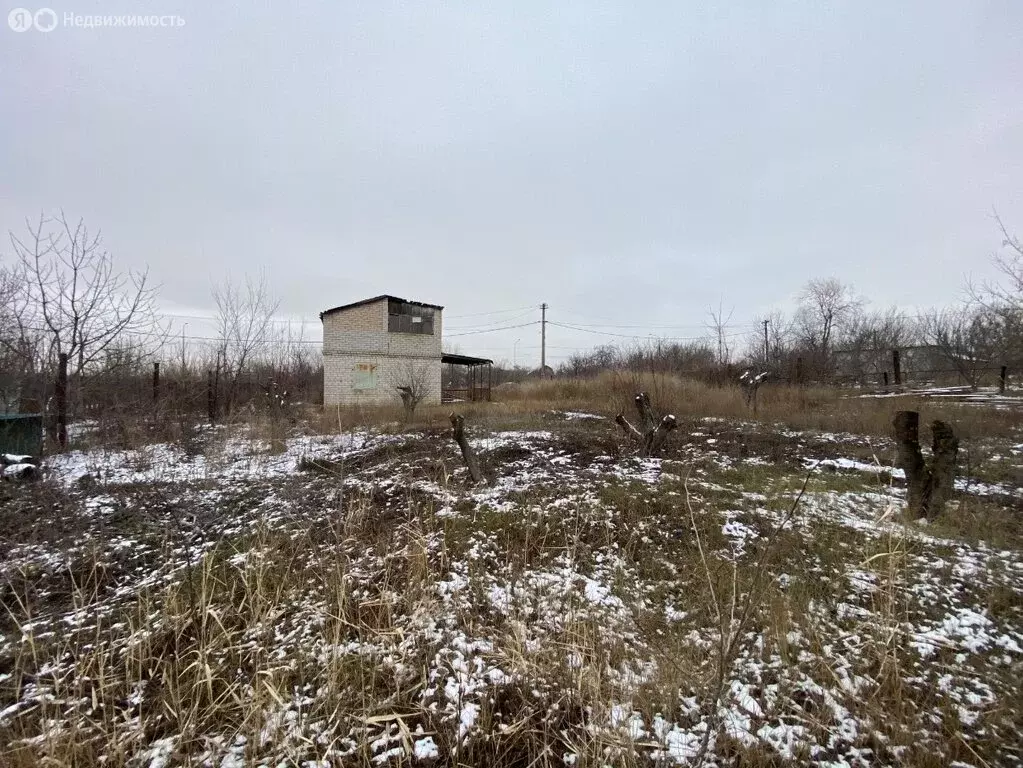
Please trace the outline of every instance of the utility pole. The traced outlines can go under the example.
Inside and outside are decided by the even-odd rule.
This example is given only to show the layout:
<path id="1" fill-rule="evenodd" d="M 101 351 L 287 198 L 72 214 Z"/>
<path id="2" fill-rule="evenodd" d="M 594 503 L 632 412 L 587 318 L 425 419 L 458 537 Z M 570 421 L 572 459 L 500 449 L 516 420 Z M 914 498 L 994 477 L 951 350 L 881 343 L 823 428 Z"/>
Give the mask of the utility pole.
<path id="1" fill-rule="evenodd" d="M 765 361 L 765 365 L 769 365 L 769 348 L 768 325 L 770 321 L 769 319 L 762 320 L 764 327 L 764 345 Z"/>
<path id="2" fill-rule="evenodd" d="M 187 365 L 185 333 L 188 324 L 187 322 L 183 324 L 181 335 L 181 372 L 183 376 L 187 373 Z"/>
<path id="3" fill-rule="evenodd" d="M 541 308 L 542 312 L 541 331 L 541 359 L 540 378 L 545 379 L 546 359 L 546 311 L 548 307 L 547 303 L 542 303 Z"/>

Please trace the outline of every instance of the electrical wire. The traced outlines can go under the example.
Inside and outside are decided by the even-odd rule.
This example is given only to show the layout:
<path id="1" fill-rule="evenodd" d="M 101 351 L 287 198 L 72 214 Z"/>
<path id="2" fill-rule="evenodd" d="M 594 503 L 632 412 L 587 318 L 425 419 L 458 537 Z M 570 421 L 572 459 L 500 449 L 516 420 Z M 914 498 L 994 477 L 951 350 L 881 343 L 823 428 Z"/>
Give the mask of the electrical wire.
<path id="1" fill-rule="evenodd" d="M 468 331 L 461 333 L 449 334 L 445 334 L 445 337 L 457 337 L 471 335 L 475 335 L 513 329 L 526 327 L 530 326 L 539 325 L 541 321 L 537 320 L 531 322 L 515 325 L 484 329 L 480 330 Z"/>
<path id="2" fill-rule="evenodd" d="M 686 325 L 664 324 L 621 324 L 616 321 L 604 322 L 572 322 L 576 325 L 582 327 L 628 328 L 654 328 L 677 329 L 707 329 L 710 324 L 692 324 Z M 743 323 L 726 322 L 722 325 L 731 328 L 755 328 L 760 324 L 754 321 Z M 560 310 L 566 314 L 585 320 L 600 320 L 603 318 L 592 318 L 570 310 Z"/>
<path id="3" fill-rule="evenodd" d="M 554 321 L 548 321 L 548 325 L 589 333 L 606 336 L 632 339 L 649 340 L 699 341 L 716 338 L 716 334 L 708 333 L 698 336 L 691 336 L 687 337 L 675 336 L 633 335 L 594 330 L 589 328 L 582 327 L 561 323 Z M 736 333 L 732 334 L 724 334 L 724 338 L 729 338 L 749 335 L 746 333 Z"/>
<path id="4" fill-rule="evenodd" d="M 534 310 L 539 307 L 531 306 L 529 307 L 521 307 L 512 309 L 500 310 L 495 310 L 490 312 L 472 313 L 460 315 L 448 315 L 446 319 L 462 319 L 472 317 L 489 316 L 491 315 L 504 314 L 526 310 Z"/>
<path id="5" fill-rule="evenodd" d="M 455 326 L 445 326 L 445 331 L 450 330 L 456 331 L 461 330 L 478 330 L 515 321 L 534 312 L 537 308 L 531 308 L 518 315 L 498 321 L 481 325 Z"/>

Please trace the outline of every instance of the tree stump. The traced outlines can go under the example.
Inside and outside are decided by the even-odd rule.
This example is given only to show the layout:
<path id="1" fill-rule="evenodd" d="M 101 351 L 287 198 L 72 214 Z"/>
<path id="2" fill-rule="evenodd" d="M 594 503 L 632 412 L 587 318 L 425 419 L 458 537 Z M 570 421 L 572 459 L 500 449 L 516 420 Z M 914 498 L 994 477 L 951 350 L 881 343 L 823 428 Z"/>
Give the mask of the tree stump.
<path id="1" fill-rule="evenodd" d="M 667 415 L 658 421 L 652 409 L 648 393 L 640 392 L 634 398 L 640 421 L 640 429 L 633 425 L 620 412 L 615 418 L 615 422 L 634 440 L 639 444 L 639 455 L 643 457 L 657 456 L 663 447 L 670 432 L 677 427 L 677 421 L 674 415 Z"/>
<path id="2" fill-rule="evenodd" d="M 677 428 L 677 421 L 674 415 L 669 415 L 664 416 L 656 428 L 649 433 L 644 444 L 646 456 L 655 456 L 659 454 L 670 432 Z"/>
<path id="3" fill-rule="evenodd" d="M 929 467 L 923 457 L 919 441 L 919 413 L 914 411 L 900 411 L 895 414 L 893 424 L 897 446 L 897 464 L 905 472 L 907 488 L 907 506 L 909 514 L 914 517 L 931 519 L 942 513 L 954 487 L 955 470 L 958 453 L 958 441 L 950 425 L 939 420 L 932 422 L 932 459 Z"/>
<path id="4" fill-rule="evenodd" d="M 932 450 L 933 456 L 929 480 L 924 492 L 927 502 L 925 513 L 928 517 L 940 514 L 943 510 L 946 502 L 951 496 L 954 489 L 955 471 L 958 454 L 958 440 L 949 424 L 936 419 L 932 425 Z"/>
<path id="5" fill-rule="evenodd" d="M 480 470 L 478 461 L 475 453 L 468 441 L 465 434 L 463 415 L 451 413 L 450 418 L 453 429 L 453 437 L 461 450 L 462 456 L 472 480 L 476 484 L 484 482 L 484 477 Z"/>

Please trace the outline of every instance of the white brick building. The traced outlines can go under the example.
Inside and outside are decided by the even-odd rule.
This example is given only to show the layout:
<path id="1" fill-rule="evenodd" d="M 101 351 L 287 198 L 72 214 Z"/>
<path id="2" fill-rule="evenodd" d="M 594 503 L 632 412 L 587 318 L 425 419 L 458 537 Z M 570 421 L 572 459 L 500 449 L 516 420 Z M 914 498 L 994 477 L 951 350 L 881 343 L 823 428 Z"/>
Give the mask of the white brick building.
<path id="1" fill-rule="evenodd" d="M 408 385 L 414 377 L 425 391 L 424 404 L 441 403 L 442 341 L 442 307 L 385 295 L 326 310 L 319 315 L 323 326 L 324 406 L 390 403 L 401 402 L 397 387 Z"/>

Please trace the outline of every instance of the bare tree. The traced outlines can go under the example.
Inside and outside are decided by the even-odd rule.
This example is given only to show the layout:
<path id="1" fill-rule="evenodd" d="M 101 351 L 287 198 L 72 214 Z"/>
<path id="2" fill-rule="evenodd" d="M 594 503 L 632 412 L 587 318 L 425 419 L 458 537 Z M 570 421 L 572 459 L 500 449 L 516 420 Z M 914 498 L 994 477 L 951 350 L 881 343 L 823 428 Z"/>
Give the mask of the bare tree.
<path id="1" fill-rule="evenodd" d="M 230 414 L 237 396 L 239 379 L 246 366 L 267 349 L 272 340 L 273 319 L 280 302 L 272 296 L 265 275 L 261 274 L 256 280 L 247 275 L 242 286 L 226 278 L 223 283 L 213 286 L 213 297 L 217 307 L 217 312 L 215 317 L 219 347 L 218 353 L 220 369 L 227 384 L 226 409 Z"/>
<path id="2" fill-rule="evenodd" d="M 844 371 L 858 378 L 861 384 L 866 384 L 868 377 L 879 377 L 892 366 L 892 350 L 901 350 L 916 342 L 917 330 L 913 321 L 908 321 L 895 306 L 886 310 L 855 313 L 849 320 L 835 346 L 840 346 L 845 358 Z"/>
<path id="3" fill-rule="evenodd" d="M 860 311 L 864 302 L 854 294 L 852 287 L 833 278 L 811 280 L 800 293 L 800 304 L 795 318 L 801 341 L 815 358 L 815 362 L 820 372 L 826 375 L 830 372 L 832 351 L 836 335 Z"/>
<path id="4" fill-rule="evenodd" d="M 793 321 L 780 310 L 773 310 L 767 314 L 756 317 L 754 321 L 755 330 L 749 333 L 747 340 L 747 347 L 745 355 L 749 362 L 759 367 L 766 366 L 776 371 L 781 369 L 792 348 L 794 329 Z M 766 319 L 768 326 L 768 359 L 764 361 L 764 339 L 762 327 Z"/>
<path id="5" fill-rule="evenodd" d="M 405 360 L 398 367 L 394 374 L 394 385 L 400 396 L 404 409 L 405 421 L 409 422 L 413 419 L 416 408 L 430 393 L 435 388 L 431 386 L 432 373 L 428 363 L 411 360 Z"/>
<path id="6" fill-rule="evenodd" d="M 719 366 L 726 366 L 730 361 L 731 352 L 728 340 L 728 328 L 734 314 L 734 307 L 730 309 L 726 317 L 720 300 L 717 310 L 712 308 L 708 311 L 710 318 L 707 326 L 716 339 L 717 349 L 717 362 Z"/>
<path id="7" fill-rule="evenodd" d="M 926 341 L 936 348 L 939 355 L 969 386 L 976 388 L 979 384 L 983 369 L 991 364 L 1002 342 L 1003 330 L 998 312 L 976 305 L 957 308 L 933 311 L 921 316 L 921 332 Z"/>
<path id="8" fill-rule="evenodd" d="M 155 289 L 149 285 L 146 271 L 118 272 L 103 245 L 101 233 L 91 233 L 81 218 L 73 225 L 62 212 L 56 217 L 41 215 L 37 223 L 26 220 L 27 235 L 20 237 L 11 231 L 10 239 L 18 264 L 11 314 L 16 325 L 18 342 L 24 347 L 38 333 L 45 340 L 47 357 L 52 361 L 61 353 L 68 355 L 71 376 L 79 379 L 87 367 L 104 358 L 111 348 L 129 343 L 155 345 L 163 338 L 155 307 Z"/>
<path id="9" fill-rule="evenodd" d="M 1017 368 L 1023 365 L 1023 241 L 1010 233 L 996 211 L 994 217 L 1002 238 L 1001 244 L 1002 250 L 991 258 L 1002 279 L 996 281 L 987 281 L 979 285 L 970 282 L 967 287 L 971 302 L 984 308 L 987 312 L 996 316 L 1002 329 L 1000 355 L 1003 362 Z"/>
<path id="10" fill-rule="evenodd" d="M 987 281 L 979 285 L 970 284 L 968 288 L 973 299 L 988 306 L 1012 307 L 1018 310 L 1023 309 L 1023 242 L 1017 237 L 1010 233 L 996 210 L 994 217 L 1002 237 L 1002 251 L 992 255 L 992 261 L 1002 277 L 1002 282 L 993 282 Z"/>

